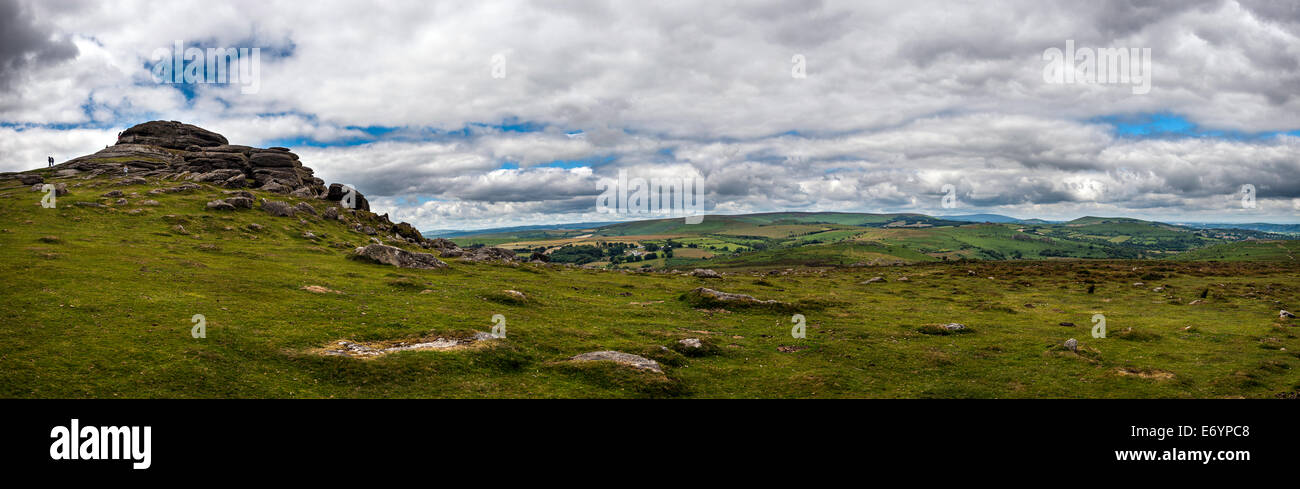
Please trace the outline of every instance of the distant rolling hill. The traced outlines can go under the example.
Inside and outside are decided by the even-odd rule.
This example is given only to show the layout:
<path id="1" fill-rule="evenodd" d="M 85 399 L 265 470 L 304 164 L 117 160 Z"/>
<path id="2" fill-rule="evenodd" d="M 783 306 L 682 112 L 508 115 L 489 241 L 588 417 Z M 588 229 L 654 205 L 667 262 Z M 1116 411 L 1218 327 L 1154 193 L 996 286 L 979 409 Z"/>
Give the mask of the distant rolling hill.
<path id="1" fill-rule="evenodd" d="M 433 230 L 420 232 L 427 238 L 449 238 L 463 236 L 511 233 L 527 231 L 548 230 L 587 229 L 615 224 L 618 222 L 599 222 L 520 226 L 469 230 Z"/>
<path id="2" fill-rule="evenodd" d="M 782 212 L 740 215 L 709 215 L 697 224 L 686 224 L 683 218 L 660 219 L 578 226 L 570 225 L 453 236 L 452 240 L 463 246 L 488 245 L 550 254 L 555 261 L 619 268 L 684 268 L 703 266 L 718 268 L 757 268 L 802 265 L 844 266 L 959 260 L 1124 259 L 1168 259 L 1187 254 L 1188 259 L 1242 259 L 1275 260 L 1286 259 L 1293 244 L 1258 246 L 1246 243 L 1277 242 L 1296 237 L 1247 229 L 1203 229 L 1131 218 L 1088 216 L 1064 222 L 1022 219 L 993 214 L 980 214 L 936 217 L 910 213 L 888 214 L 826 212 Z"/>
<path id="3" fill-rule="evenodd" d="M 974 222 L 1007 223 L 1019 223 L 1023 221 L 1013 217 L 995 214 L 968 214 L 970 215 L 938 216 L 943 219 L 959 221 Z"/>

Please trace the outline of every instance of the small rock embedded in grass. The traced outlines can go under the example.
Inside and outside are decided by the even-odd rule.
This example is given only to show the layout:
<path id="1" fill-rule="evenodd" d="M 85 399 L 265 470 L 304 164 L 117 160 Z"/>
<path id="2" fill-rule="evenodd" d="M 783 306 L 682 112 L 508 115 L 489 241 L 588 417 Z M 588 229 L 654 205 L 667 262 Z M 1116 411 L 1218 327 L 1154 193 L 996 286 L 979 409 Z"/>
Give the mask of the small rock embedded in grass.
<path id="1" fill-rule="evenodd" d="M 715 354 L 719 351 L 718 347 L 710 341 L 699 338 L 684 338 L 673 342 L 670 346 L 671 349 L 689 357 L 698 357 Z"/>
<path id="2" fill-rule="evenodd" d="M 786 306 L 782 302 L 774 300 L 761 300 L 749 295 L 723 292 L 708 288 L 700 287 L 684 294 L 682 298 L 697 307 L 738 306 Z"/>
<path id="3" fill-rule="evenodd" d="M 438 337 L 431 340 L 408 342 L 404 341 L 394 342 L 382 342 L 375 344 L 366 344 L 341 340 L 335 343 L 338 348 L 322 350 L 325 355 L 356 357 L 375 357 L 401 351 L 424 350 L 448 350 L 488 340 L 500 339 L 500 336 L 480 332 L 469 338 L 454 338 Z"/>
<path id="4" fill-rule="evenodd" d="M 783 353 L 791 353 L 800 351 L 808 349 L 810 347 L 799 345 L 783 345 L 777 347 L 777 351 Z"/>
<path id="5" fill-rule="evenodd" d="M 717 272 L 713 270 L 709 269 L 696 269 L 691 272 L 691 275 L 698 278 L 713 279 L 719 279 L 723 277 Z"/>
<path id="6" fill-rule="evenodd" d="M 1279 319 L 1285 319 L 1296 318 L 1296 315 L 1286 310 L 1280 310 L 1279 315 Z"/>
<path id="7" fill-rule="evenodd" d="M 923 334 L 934 335 L 940 335 L 961 334 L 973 332 L 972 329 L 960 323 L 946 323 L 944 324 L 927 324 L 917 328 L 917 331 Z"/>
<path id="8" fill-rule="evenodd" d="M 578 362 L 607 361 L 630 367 L 639 370 L 648 371 L 662 374 L 663 371 L 658 362 L 641 356 L 617 351 L 596 351 L 581 354 L 570 358 L 570 361 Z"/>
<path id="9" fill-rule="evenodd" d="M 1077 339 L 1071 338 L 1064 341 L 1064 347 L 1069 351 L 1077 353 L 1078 349 L 1078 343 Z"/>
<path id="10" fill-rule="evenodd" d="M 869 279 L 860 283 L 861 285 L 865 285 L 875 283 L 879 283 L 886 282 L 885 278 L 880 276 L 876 276 Z"/>

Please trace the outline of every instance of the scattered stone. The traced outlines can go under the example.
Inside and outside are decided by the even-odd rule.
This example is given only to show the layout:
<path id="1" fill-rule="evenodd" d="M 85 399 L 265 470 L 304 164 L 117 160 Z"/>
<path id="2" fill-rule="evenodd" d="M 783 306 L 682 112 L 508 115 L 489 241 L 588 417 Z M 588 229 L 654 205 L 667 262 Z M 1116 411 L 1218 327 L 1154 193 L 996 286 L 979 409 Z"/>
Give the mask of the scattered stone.
<path id="1" fill-rule="evenodd" d="M 309 231 L 302 233 L 302 237 L 308 239 L 314 240 L 319 238 L 315 235 L 315 234 Z"/>
<path id="2" fill-rule="evenodd" d="M 128 203 L 127 199 L 123 198 L 121 198 L 115 201 L 115 205 L 125 205 Z"/>
<path id="3" fill-rule="evenodd" d="M 796 345 L 791 346 L 778 346 L 777 349 L 778 352 L 787 353 L 791 353 L 800 351 L 808 349 L 808 346 Z"/>
<path id="4" fill-rule="evenodd" d="M 123 197 L 123 192 L 119 190 L 112 190 L 101 195 L 101 197 L 110 198 L 116 198 Z"/>
<path id="5" fill-rule="evenodd" d="M 391 246 L 379 244 L 372 244 L 364 247 L 359 247 L 354 250 L 356 255 L 381 263 L 403 268 L 426 269 L 445 269 L 449 266 L 431 254 L 412 252 Z"/>
<path id="6" fill-rule="evenodd" d="M 1078 349 L 1078 341 L 1073 338 L 1069 338 L 1064 343 L 1064 347 L 1070 351 L 1077 353 Z"/>
<path id="7" fill-rule="evenodd" d="M 1197 299 L 1192 301 L 1187 305 L 1200 305 L 1205 303 L 1205 301 L 1200 299 Z"/>
<path id="8" fill-rule="evenodd" d="M 662 374 L 663 370 L 656 361 L 636 355 L 617 351 L 597 351 L 580 354 L 568 359 L 575 362 L 608 361 L 633 368 L 638 370 L 649 371 Z"/>
<path id="9" fill-rule="evenodd" d="M 103 204 L 98 203 L 94 202 L 89 202 L 79 201 L 74 203 L 74 205 L 85 207 L 96 207 L 101 208 L 108 207 Z"/>
<path id="10" fill-rule="evenodd" d="M 309 204 L 305 202 L 300 202 L 293 208 L 298 212 L 309 214 L 313 216 L 318 214 L 315 208 Z"/>
<path id="11" fill-rule="evenodd" d="M 525 301 L 529 298 L 522 292 L 515 290 L 507 289 L 502 291 L 504 293 L 516 299 L 521 301 Z"/>
<path id="12" fill-rule="evenodd" d="M 1279 313 L 1279 318 L 1281 319 L 1296 318 L 1296 315 L 1290 312 L 1285 310 L 1281 310 Z"/>
<path id="13" fill-rule="evenodd" d="M 759 300 L 750 295 L 721 292 L 713 289 L 699 287 L 687 293 L 687 299 L 701 306 L 722 305 L 778 305 L 783 304 L 779 301 L 773 300 Z"/>
<path id="14" fill-rule="evenodd" d="M 142 202 L 141 201 L 140 205 L 147 206 L 157 206 L 161 204 L 158 201 L 154 200 L 146 200 Z"/>
<path id="15" fill-rule="evenodd" d="M 331 355 L 366 358 L 379 356 L 400 351 L 423 350 L 448 350 L 473 344 L 473 343 L 502 338 L 498 336 L 480 332 L 469 338 L 451 338 L 439 337 L 429 340 L 411 343 L 405 342 L 379 342 L 372 344 L 356 343 L 344 340 L 336 341 L 337 349 L 325 349 L 322 354 Z"/>
<path id="16" fill-rule="evenodd" d="M 686 348 L 698 349 L 703 347 L 701 340 L 697 338 L 686 338 L 678 341 L 679 344 Z"/>
<path id="17" fill-rule="evenodd" d="M 29 186 L 44 183 L 44 177 L 40 175 L 36 174 L 32 174 L 28 175 L 23 175 L 19 176 L 19 180 L 21 184 Z"/>
<path id="18" fill-rule="evenodd" d="M 246 197 L 239 196 L 235 197 L 229 197 L 224 200 L 228 203 L 237 208 L 248 209 L 252 209 L 254 201 L 252 198 Z"/>
<path id="19" fill-rule="evenodd" d="M 869 279 L 859 283 L 862 285 L 877 283 L 886 282 L 885 278 L 880 276 L 876 276 Z"/>
<path id="20" fill-rule="evenodd" d="M 723 277 L 717 272 L 713 270 L 709 269 L 696 269 L 691 272 L 691 275 L 698 278 L 711 279 L 719 279 Z"/>
<path id="21" fill-rule="evenodd" d="M 255 231 L 259 231 L 265 228 L 261 225 L 256 223 L 249 223 L 247 226 L 248 229 Z"/>
<path id="22" fill-rule="evenodd" d="M 897 281 L 900 282 L 908 282 L 911 280 L 906 276 L 902 276 L 895 280 Z"/>
<path id="23" fill-rule="evenodd" d="M 236 207 L 224 200 L 215 200 L 207 203 L 206 208 L 210 210 L 227 210 L 231 211 L 236 210 Z"/>
<path id="24" fill-rule="evenodd" d="M 118 180 L 113 183 L 116 185 L 122 186 L 137 185 L 142 185 L 147 184 L 147 180 L 142 177 L 131 177 Z"/>
<path id="25" fill-rule="evenodd" d="M 965 329 L 966 327 L 965 325 L 958 323 L 948 323 L 940 326 L 949 331 L 957 331 Z"/>
<path id="26" fill-rule="evenodd" d="M 294 208 L 290 207 L 288 203 L 281 201 L 267 201 L 263 200 L 261 204 L 261 209 L 271 215 L 279 217 L 290 217 L 294 216 L 295 212 Z"/>

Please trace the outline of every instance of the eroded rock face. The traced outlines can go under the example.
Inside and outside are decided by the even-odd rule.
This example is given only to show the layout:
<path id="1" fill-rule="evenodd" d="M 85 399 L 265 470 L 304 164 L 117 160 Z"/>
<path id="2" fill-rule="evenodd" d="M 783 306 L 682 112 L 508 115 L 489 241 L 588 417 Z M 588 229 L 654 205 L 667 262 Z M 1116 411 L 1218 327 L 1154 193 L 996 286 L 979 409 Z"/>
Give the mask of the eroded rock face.
<path id="1" fill-rule="evenodd" d="M 355 249 L 355 253 L 359 256 L 367 258 L 373 261 L 402 268 L 427 269 L 445 269 L 449 266 L 430 253 L 416 253 L 392 246 L 380 244 L 373 244 Z"/>

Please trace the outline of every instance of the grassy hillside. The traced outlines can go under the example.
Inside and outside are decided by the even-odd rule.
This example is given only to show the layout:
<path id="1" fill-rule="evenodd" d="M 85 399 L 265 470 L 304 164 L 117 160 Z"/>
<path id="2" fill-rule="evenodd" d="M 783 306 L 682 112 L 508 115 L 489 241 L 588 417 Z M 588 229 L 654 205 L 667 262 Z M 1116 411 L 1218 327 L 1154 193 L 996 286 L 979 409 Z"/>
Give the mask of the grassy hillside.
<path id="1" fill-rule="evenodd" d="M 784 267 L 792 264 L 845 265 L 860 261 L 917 263 L 938 260 L 1027 260 L 1073 258 L 1100 259 L 1164 259 L 1222 244 L 1285 239 L 1289 236 L 1249 230 L 1204 230 L 1128 218 L 1086 217 L 1063 223 L 1048 223 L 1034 219 L 999 223 L 952 220 L 915 214 L 806 213 L 766 213 L 743 215 L 705 216 L 700 224 L 687 225 L 682 218 L 639 221 L 578 230 L 560 230 L 495 233 L 454 238 L 462 246 L 485 245 L 548 253 L 565 246 L 606 247 L 602 258 L 570 261 L 574 264 L 628 269 L 709 267 Z M 670 258 L 641 259 L 633 255 L 657 247 L 698 248 L 708 253 L 677 254 Z M 847 241 L 877 248 L 865 256 L 831 255 L 864 246 L 846 246 Z M 1286 255 L 1253 253 L 1253 259 L 1277 259 Z M 607 249 L 611 243 L 631 244 L 633 248 L 618 250 Z M 1192 257 L 1232 256 L 1218 250 L 1209 255 L 1197 252 Z"/>
<path id="2" fill-rule="evenodd" d="M 767 266 L 788 261 L 790 272 L 738 273 L 714 280 L 669 273 L 635 273 L 542 265 L 473 263 L 450 259 L 447 270 L 408 270 L 349 258 L 352 249 L 370 238 L 320 216 L 274 217 L 259 210 L 211 211 L 204 204 L 222 196 L 222 189 L 205 185 L 196 191 L 149 195 L 148 190 L 178 183 L 151 179 L 146 185 L 114 186 L 109 179 L 47 179 L 70 186 L 54 210 L 39 207 L 40 195 L 12 180 L 0 181 L 0 272 L 9 278 L 0 297 L 0 397 L 1212 397 L 1296 396 L 1300 347 L 1295 320 L 1278 320 L 1278 309 L 1296 307 L 1300 270 L 1290 262 L 1020 261 L 939 263 L 933 254 L 962 253 L 964 245 L 1001 250 L 1014 228 L 966 224 L 932 235 L 881 234 L 854 238 L 856 232 L 903 233 L 878 226 L 839 235 L 840 241 L 731 256 L 742 271 L 748 258 Z M 496 313 L 506 318 L 507 337 L 447 351 L 406 351 L 365 359 L 320 354 L 338 341 L 392 341 L 465 336 L 490 330 Z M 642 354 L 663 364 L 663 375 L 603 362 L 579 364 L 564 359 L 598 349 Z M 685 293 L 700 286 L 782 302 L 779 306 L 745 307 L 699 304 L 683 299 Z M 811 269 L 800 264 L 822 261 L 848 265 L 893 256 L 916 265 Z M 665 348 L 684 338 L 701 338 L 710 349 L 692 357 Z M 1110 333 L 1106 339 L 1089 335 L 1093 314 L 1105 314 Z M 676 233 L 671 223 L 623 227 L 634 233 Z M 321 212 L 327 203 L 253 191 L 260 198 L 308 203 Z M 791 315 L 806 316 L 807 338 L 791 338 Z M 773 220 L 748 224 L 848 226 L 842 223 Z M 206 316 L 207 338 L 190 337 L 195 314 Z M 934 325 L 953 322 L 968 326 L 964 333 L 941 335 Z M 99 196 L 111 190 L 124 191 L 126 205 Z M 1060 346 L 1069 337 L 1081 341 L 1077 354 Z M 910 240 L 927 240 L 930 252 L 904 246 Z M 875 275 L 888 281 L 861 285 Z M 521 291 L 525 300 L 502 291 Z"/>

